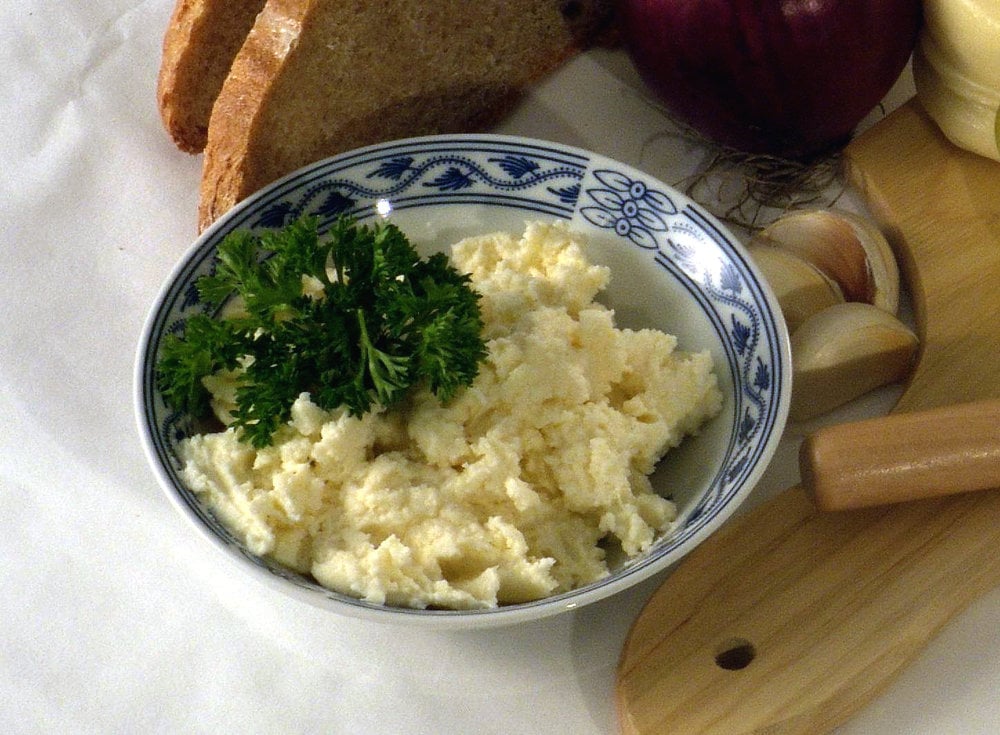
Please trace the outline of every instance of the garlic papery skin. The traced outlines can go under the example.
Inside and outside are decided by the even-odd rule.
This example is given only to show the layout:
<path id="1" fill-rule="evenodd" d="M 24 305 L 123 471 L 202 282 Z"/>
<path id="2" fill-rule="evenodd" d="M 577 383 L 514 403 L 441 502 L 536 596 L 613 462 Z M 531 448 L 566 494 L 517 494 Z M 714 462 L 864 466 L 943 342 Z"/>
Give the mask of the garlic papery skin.
<path id="1" fill-rule="evenodd" d="M 789 251 L 809 262 L 839 285 L 845 301 L 870 303 L 892 314 L 898 313 L 900 284 L 898 265 L 891 247 L 879 228 L 865 217 L 846 211 L 822 209 L 796 211 L 783 215 L 752 237 L 749 244 L 753 246 L 768 246 Z"/>
<path id="2" fill-rule="evenodd" d="M 846 302 L 820 311 L 809 318 L 790 336 L 793 372 L 790 418 L 794 421 L 804 421 L 834 409 L 877 388 L 899 382 L 908 376 L 915 362 L 919 346 L 918 338 L 913 331 L 892 314 L 871 304 L 859 302 Z"/>
<path id="3" fill-rule="evenodd" d="M 834 214 L 849 223 L 865 253 L 869 279 L 869 288 L 867 302 L 893 315 L 898 315 L 900 300 L 900 273 L 895 254 L 888 240 L 876 223 L 870 218 L 850 212 L 836 210 Z"/>
<path id="4" fill-rule="evenodd" d="M 846 300 L 839 285 L 810 262 L 789 251 L 765 245 L 750 243 L 747 248 L 754 262 L 761 271 L 776 297 L 790 333 L 794 332 L 807 318 L 824 309 Z"/>

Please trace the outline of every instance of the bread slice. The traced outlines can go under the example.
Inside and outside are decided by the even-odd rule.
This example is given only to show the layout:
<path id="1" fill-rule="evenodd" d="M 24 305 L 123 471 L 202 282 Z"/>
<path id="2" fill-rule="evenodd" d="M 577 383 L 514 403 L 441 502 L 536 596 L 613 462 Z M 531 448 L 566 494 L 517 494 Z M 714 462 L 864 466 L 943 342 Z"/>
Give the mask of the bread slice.
<path id="1" fill-rule="evenodd" d="M 205 145 L 211 109 L 236 56 L 266 0 L 177 0 L 163 40 L 163 50 L 157 88 L 157 100 L 162 120 L 169 134 L 179 148 L 190 153 L 200 152 Z"/>
<path id="2" fill-rule="evenodd" d="M 212 110 L 204 158 L 199 207 L 199 229 L 203 229 L 244 197 L 294 169 L 345 150 L 386 140 L 416 135 L 482 130 L 498 120 L 526 88 L 610 31 L 613 0 L 267 0 L 230 70 Z"/>

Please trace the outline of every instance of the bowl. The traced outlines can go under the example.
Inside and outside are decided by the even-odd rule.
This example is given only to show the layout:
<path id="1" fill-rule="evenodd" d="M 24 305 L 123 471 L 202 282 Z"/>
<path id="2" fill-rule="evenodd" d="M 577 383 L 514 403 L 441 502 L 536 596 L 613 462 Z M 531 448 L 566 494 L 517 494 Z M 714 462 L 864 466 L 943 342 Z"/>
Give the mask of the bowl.
<path id="1" fill-rule="evenodd" d="M 237 205 L 199 236 L 170 274 L 149 313 L 137 351 L 134 398 L 139 434 L 154 474 L 171 502 L 211 544 L 257 579 L 305 602 L 342 614 L 376 620 L 458 629 L 510 624 L 575 609 L 621 591 L 673 565 L 725 522 L 746 498 L 768 465 L 782 434 L 789 405 L 791 373 L 787 331 L 773 294 L 736 239 L 698 204 L 648 174 L 595 153 L 550 142 L 501 135 L 456 135 L 413 138 L 367 147 L 318 162 L 289 175 Z M 598 582 L 541 600 L 481 610 L 420 610 L 373 604 L 328 590 L 311 579 L 249 552 L 182 481 L 177 456 L 178 442 L 192 430 L 192 418 L 171 410 L 164 402 L 153 376 L 163 337 L 182 328 L 186 318 L 205 311 L 193 283 L 213 268 L 218 244 L 233 230 L 260 231 L 280 227 L 303 215 L 315 216 L 323 229 L 344 213 L 364 222 L 382 217 L 398 225 L 419 250 L 430 251 L 468 236 L 504 229 L 520 234 L 528 220 L 564 220 L 584 237 L 590 259 L 611 268 L 611 282 L 601 300 L 614 310 L 618 327 L 654 327 L 676 335 L 683 350 L 710 350 L 724 397 L 723 411 L 664 458 L 651 478 L 655 489 L 670 488 L 679 513 L 673 528 L 646 553 L 622 564 Z"/>

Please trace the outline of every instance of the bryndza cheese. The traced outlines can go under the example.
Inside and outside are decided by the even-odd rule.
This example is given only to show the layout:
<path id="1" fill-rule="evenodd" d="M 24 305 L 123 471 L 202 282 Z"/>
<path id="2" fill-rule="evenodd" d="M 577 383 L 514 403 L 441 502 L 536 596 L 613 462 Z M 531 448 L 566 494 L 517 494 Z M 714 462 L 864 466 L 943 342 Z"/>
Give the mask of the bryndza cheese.
<path id="1" fill-rule="evenodd" d="M 323 411 L 302 393 L 272 446 L 259 450 L 239 441 L 233 429 L 192 437 L 181 443 L 184 479 L 251 550 L 309 575 L 333 590 L 372 602 L 407 607 L 482 608 L 537 599 L 593 582 L 608 574 L 607 549 L 614 546 L 630 557 L 643 553 L 672 525 L 675 505 L 653 491 L 648 478 L 661 456 L 720 410 L 722 400 L 709 353 L 681 353 L 674 337 L 657 331 L 616 329 L 612 311 L 593 300 L 608 283 L 609 269 L 589 263 L 565 224 L 530 223 L 522 236 L 499 233 L 467 239 L 453 246 L 452 261 L 459 270 L 470 273 L 481 300 L 489 353 L 474 383 L 444 406 L 426 390 L 417 390 L 404 406 L 353 417 L 345 410 Z"/>

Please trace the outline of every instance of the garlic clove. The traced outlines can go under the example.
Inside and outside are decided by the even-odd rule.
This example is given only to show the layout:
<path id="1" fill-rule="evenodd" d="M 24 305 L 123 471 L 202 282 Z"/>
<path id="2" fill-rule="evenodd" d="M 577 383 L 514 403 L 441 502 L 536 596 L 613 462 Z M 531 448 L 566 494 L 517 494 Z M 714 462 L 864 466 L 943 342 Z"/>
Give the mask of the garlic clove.
<path id="1" fill-rule="evenodd" d="M 840 211 L 835 214 L 850 223 L 865 253 L 869 274 L 869 297 L 866 301 L 894 315 L 898 313 L 900 296 L 900 272 L 894 252 L 882 230 L 871 219 L 854 213 Z"/>
<path id="2" fill-rule="evenodd" d="M 915 334 L 895 316 L 871 304 L 856 302 L 848 302 L 827 308 L 806 320 L 791 336 L 791 348 L 793 372 L 790 418 L 797 422 L 820 415 L 878 388 L 901 381 L 910 373 L 917 353 L 918 340 Z"/>
<path id="3" fill-rule="evenodd" d="M 753 237 L 750 244 L 771 246 L 789 251 L 810 262 L 829 277 L 838 283 L 846 301 L 871 303 L 893 314 L 899 310 L 899 271 L 894 255 L 885 237 L 875 224 L 861 216 L 839 210 L 804 210 L 783 215 Z"/>
<path id="4" fill-rule="evenodd" d="M 802 322 L 815 313 L 845 300 L 839 285 L 810 262 L 787 250 L 751 243 L 747 249 L 776 296 L 790 333 L 794 332 Z"/>
<path id="5" fill-rule="evenodd" d="M 850 301 L 866 301 L 868 278 L 865 252 L 849 223 L 844 219 L 826 210 L 808 210 L 786 214 L 776 220 L 758 234 L 754 239 L 758 243 L 785 249 L 812 263 L 818 268 L 839 283 L 846 299 Z"/>

